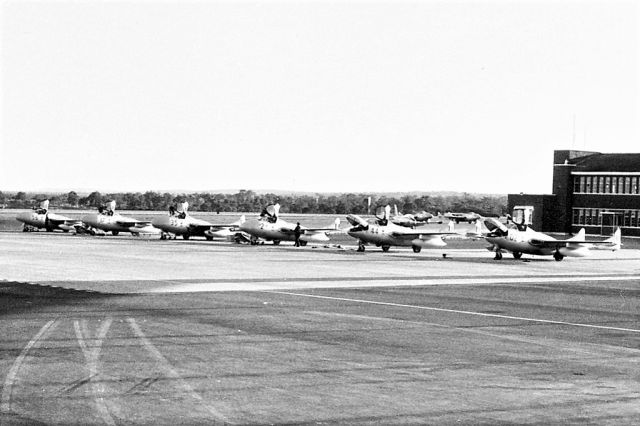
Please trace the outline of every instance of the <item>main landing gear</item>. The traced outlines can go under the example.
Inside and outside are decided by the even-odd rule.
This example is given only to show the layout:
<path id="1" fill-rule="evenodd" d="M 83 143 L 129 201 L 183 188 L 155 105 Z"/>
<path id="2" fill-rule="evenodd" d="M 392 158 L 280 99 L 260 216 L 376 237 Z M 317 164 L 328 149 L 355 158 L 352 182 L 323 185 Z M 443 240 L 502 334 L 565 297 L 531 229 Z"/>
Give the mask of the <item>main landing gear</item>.
<path id="1" fill-rule="evenodd" d="M 421 247 L 419 246 L 413 245 L 412 248 L 414 253 L 420 253 L 421 251 Z"/>
<path id="2" fill-rule="evenodd" d="M 562 261 L 564 257 L 564 256 L 557 251 L 555 252 L 554 252 L 553 256 L 556 261 Z"/>
<path id="3" fill-rule="evenodd" d="M 357 251 L 360 252 L 364 252 L 365 250 L 365 244 L 361 241 L 359 241 L 358 246 L 358 247 Z"/>

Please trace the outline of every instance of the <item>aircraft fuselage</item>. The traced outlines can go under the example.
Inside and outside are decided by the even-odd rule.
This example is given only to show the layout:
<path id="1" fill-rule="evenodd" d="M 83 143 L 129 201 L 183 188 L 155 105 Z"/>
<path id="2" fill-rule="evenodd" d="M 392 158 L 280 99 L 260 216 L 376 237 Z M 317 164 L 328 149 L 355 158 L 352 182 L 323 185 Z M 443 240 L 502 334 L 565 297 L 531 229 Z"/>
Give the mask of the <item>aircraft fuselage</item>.
<path id="1" fill-rule="evenodd" d="M 371 224 L 365 229 L 348 231 L 349 235 L 365 243 L 374 244 L 378 246 L 386 245 L 391 246 L 412 246 L 413 244 L 411 239 L 394 237 L 391 233 L 397 231 L 397 227 L 388 225 L 384 226 Z"/>
<path id="2" fill-rule="evenodd" d="M 157 229 L 150 225 L 142 226 L 135 226 L 140 222 L 135 219 L 117 214 L 112 215 L 96 214 L 91 214 L 83 217 L 82 220 L 85 224 L 92 228 L 114 233 L 125 232 L 129 232 L 133 234 L 148 233 L 158 233 Z"/>
<path id="3" fill-rule="evenodd" d="M 296 225 L 295 224 L 279 219 L 273 223 L 266 220 L 248 220 L 239 226 L 240 231 L 244 232 L 254 237 L 270 241 L 295 241 L 294 229 Z M 301 227 L 301 231 L 300 240 L 306 242 L 325 242 L 330 240 L 325 232 L 317 231 L 307 231 L 305 227 Z"/>
<path id="4" fill-rule="evenodd" d="M 66 222 L 75 222 L 74 220 L 64 216 L 53 213 L 39 213 L 35 212 L 29 212 L 18 214 L 15 218 L 24 224 L 38 229 L 56 230 L 60 230 L 67 232 L 74 229 L 73 225 L 63 223 Z"/>
<path id="5" fill-rule="evenodd" d="M 175 216 L 162 216 L 164 217 L 157 218 L 152 221 L 153 226 L 163 231 L 163 232 L 177 235 L 200 236 L 205 236 L 205 232 L 212 225 L 208 222 L 203 220 L 188 216 L 185 218 L 179 218 Z"/>

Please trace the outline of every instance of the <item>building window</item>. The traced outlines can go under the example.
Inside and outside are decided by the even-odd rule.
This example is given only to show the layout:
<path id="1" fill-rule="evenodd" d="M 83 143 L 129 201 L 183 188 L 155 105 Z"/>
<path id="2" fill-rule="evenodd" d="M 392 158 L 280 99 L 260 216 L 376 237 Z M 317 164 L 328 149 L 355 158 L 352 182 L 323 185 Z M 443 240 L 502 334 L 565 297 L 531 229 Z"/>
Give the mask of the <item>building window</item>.
<path id="1" fill-rule="evenodd" d="M 603 176 L 601 176 L 597 178 L 598 180 L 598 188 L 596 192 L 601 194 L 604 193 L 604 183 L 605 181 Z"/>
<path id="2" fill-rule="evenodd" d="M 607 194 L 611 193 L 611 177 L 607 176 L 606 175 L 605 180 L 604 193 Z"/>
<path id="3" fill-rule="evenodd" d="M 618 192 L 618 177 L 615 177 L 615 176 L 611 178 L 611 193 L 615 193 L 614 194 Z M 622 179 L 621 177 L 620 179 Z"/>
<path id="4" fill-rule="evenodd" d="M 630 193 L 633 194 L 637 194 L 638 192 L 638 177 L 632 177 L 631 180 L 631 189 Z"/>
<path id="5" fill-rule="evenodd" d="M 600 225 L 600 210 L 598 209 L 594 209 L 593 212 L 593 224 L 596 225 Z"/>
<path id="6" fill-rule="evenodd" d="M 591 176 L 587 176 L 585 177 L 586 185 L 585 191 L 586 193 L 590 193 L 592 192 L 592 188 L 591 183 L 592 179 Z"/>
<path id="7" fill-rule="evenodd" d="M 627 210 L 625 211 L 624 212 L 624 226 L 627 227 L 631 226 L 631 211 Z"/>
<path id="8" fill-rule="evenodd" d="M 575 225 L 579 224 L 579 209 L 573 209 L 573 225 Z"/>

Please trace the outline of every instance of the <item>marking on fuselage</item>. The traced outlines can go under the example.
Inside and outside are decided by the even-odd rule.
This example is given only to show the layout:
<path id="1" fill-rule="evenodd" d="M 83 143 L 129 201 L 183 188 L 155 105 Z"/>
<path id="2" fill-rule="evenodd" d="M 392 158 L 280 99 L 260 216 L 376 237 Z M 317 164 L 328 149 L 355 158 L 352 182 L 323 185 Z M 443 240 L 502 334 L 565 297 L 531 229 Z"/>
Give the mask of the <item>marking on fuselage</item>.
<path id="1" fill-rule="evenodd" d="M 360 299 L 345 298 L 281 291 L 264 291 L 269 293 L 319 299 L 375 305 L 397 307 L 439 312 L 454 313 L 472 316 L 476 316 L 506 319 L 547 324 L 562 325 L 577 327 L 628 332 L 633 333 L 640 333 L 640 329 L 636 329 L 588 324 L 567 322 L 563 321 L 540 319 L 479 312 L 462 310 L 450 309 L 416 305 L 402 304 L 390 302 L 384 302 Z"/>
<path id="2" fill-rule="evenodd" d="M 14 362 L 5 380 L 0 408 L 0 412 L 5 413 L 9 413 L 11 410 L 11 401 L 13 386 L 18 376 L 20 370 L 29 351 L 38 344 L 40 340 L 45 334 L 54 329 L 57 324 L 55 319 L 47 322 L 29 342 L 28 342 Z"/>

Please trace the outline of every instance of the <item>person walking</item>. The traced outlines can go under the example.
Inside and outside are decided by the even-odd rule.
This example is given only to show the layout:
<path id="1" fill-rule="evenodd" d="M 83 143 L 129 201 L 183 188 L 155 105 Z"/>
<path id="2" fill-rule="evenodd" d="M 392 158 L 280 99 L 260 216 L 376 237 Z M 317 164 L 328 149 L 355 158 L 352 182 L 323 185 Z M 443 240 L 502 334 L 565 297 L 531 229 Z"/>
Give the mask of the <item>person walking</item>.
<path id="1" fill-rule="evenodd" d="M 300 241 L 301 229 L 300 224 L 298 221 L 297 224 L 295 228 L 294 229 L 295 244 L 293 245 L 296 247 L 300 247 Z"/>

